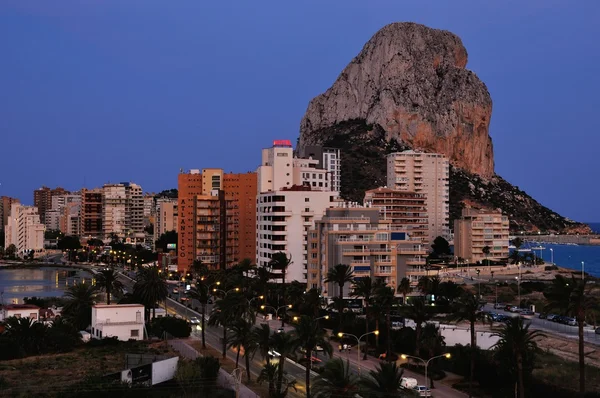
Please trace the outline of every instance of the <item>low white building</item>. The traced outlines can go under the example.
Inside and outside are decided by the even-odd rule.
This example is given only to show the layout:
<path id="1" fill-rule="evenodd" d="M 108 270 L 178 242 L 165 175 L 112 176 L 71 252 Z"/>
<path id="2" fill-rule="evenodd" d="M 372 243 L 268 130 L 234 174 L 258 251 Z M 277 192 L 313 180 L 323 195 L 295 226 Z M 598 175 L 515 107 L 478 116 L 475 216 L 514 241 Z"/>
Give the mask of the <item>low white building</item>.
<path id="1" fill-rule="evenodd" d="M 110 337 L 117 337 L 120 341 L 137 340 L 143 340 L 144 336 L 144 325 L 145 321 L 144 306 L 139 304 L 113 304 L 109 305 L 103 304 L 99 304 L 92 307 L 92 313 L 91 332 L 92 338 L 99 339 Z"/>
<path id="2" fill-rule="evenodd" d="M 38 320 L 39 316 L 40 307 L 30 304 L 12 304 L 1 307 L 0 312 L 0 321 L 3 321 L 10 317 L 23 318 L 27 317 L 34 320 Z"/>

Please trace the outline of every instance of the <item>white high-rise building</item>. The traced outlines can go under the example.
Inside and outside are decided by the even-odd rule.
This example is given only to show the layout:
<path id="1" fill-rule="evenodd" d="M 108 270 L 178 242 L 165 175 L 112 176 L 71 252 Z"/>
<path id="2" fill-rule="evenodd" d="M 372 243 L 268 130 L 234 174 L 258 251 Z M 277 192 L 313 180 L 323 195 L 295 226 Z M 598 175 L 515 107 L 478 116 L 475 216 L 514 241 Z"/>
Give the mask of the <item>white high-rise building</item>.
<path id="1" fill-rule="evenodd" d="M 323 169 L 327 171 L 329 175 L 329 179 L 331 186 L 331 190 L 338 192 L 341 190 L 341 156 L 340 149 L 320 146 L 306 146 L 300 153 L 300 157 L 305 158 L 310 158 L 318 161 L 317 168 Z"/>
<path id="2" fill-rule="evenodd" d="M 291 142 L 287 140 L 276 140 L 271 148 L 262 149 L 262 163 L 258 170 L 257 225 L 257 234 L 256 263 L 260 266 L 268 265 L 274 253 L 283 252 L 293 261 L 286 271 L 286 281 L 296 280 L 302 282 L 307 282 L 308 246 L 308 230 L 314 226 L 314 222 L 322 217 L 326 208 L 337 206 L 339 193 L 332 190 L 327 170 L 316 168 L 318 161 L 310 159 L 294 159 Z"/>
<path id="3" fill-rule="evenodd" d="M 103 233 L 105 237 L 115 234 L 122 238 L 138 239 L 143 241 L 144 237 L 144 227 L 143 222 L 144 202 L 142 194 L 142 189 L 139 185 L 132 183 L 119 183 L 117 184 L 105 184 L 103 187 Z"/>
<path id="4" fill-rule="evenodd" d="M 429 226 L 428 243 L 432 243 L 438 235 L 448 239 L 450 234 L 449 227 L 449 160 L 441 154 L 416 152 L 409 150 L 401 152 L 392 153 L 387 156 L 387 185 L 390 189 L 426 194 L 427 211 Z"/>
<path id="5" fill-rule="evenodd" d="M 67 213 L 66 208 L 72 204 L 80 205 L 81 201 L 81 196 L 79 192 L 73 193 L 56 195 L 52 196 L 51 201 L 52 207 L 46 211 L 45 222 L 46 229 L 51 230 L 59 230 L 64 233 L 69 234 L 67 230 L 67 226 L 69 222 L 65 219 L 65 214 Z"/>
<path id="6" fill-rule="evenodd" d="M 10 214 L 8 218 L 8 223 L 5 230 L 5 248 L 12 244 L 16 245 L 18 256 L 22 256 L 33 250 L 38 255 L 44 251 L 44 238 L 45 226 L 41 223 L 37 208 L 32 206 L 25 206 L 14 202 L 11 206 Z"/>

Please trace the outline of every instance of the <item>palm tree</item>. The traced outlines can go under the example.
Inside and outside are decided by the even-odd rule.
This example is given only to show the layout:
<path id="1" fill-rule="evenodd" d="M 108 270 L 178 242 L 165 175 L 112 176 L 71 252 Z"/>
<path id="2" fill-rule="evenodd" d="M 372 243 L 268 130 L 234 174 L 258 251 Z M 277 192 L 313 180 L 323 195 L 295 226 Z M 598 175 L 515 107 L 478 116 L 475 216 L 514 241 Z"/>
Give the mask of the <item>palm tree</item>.
<path id="1" fill-rule="evenodd" d="M 491 270 L 491 265 L 488 259 L 489 253 L 490 255 L 491 250 L 490 246 L 487 246 L 487 245 L 482 248 L 482 252 L 485 256 L 486 260 L 485 261 L 487 264 L 490 270 Z"/>
<path id="2" fill-rule="evenodd" d="M 204 279 L 201 278 L 197 280 L 195 288 L 190 288 L 189 295 L 192 300 L 196 300 L 200 302 L 201 306 L 201 330 L 202 348 L 206 349 L 205 336 L 205 327 L 206 307 L 207 303 L 208 305 L 209 295 L 208 290 L 209 286 Z"/>
<path id="3" fill-rule="evenodd" d="M 343 289 L 345 284 L 353 281 L 353 274 L 352 269 L 349 265 L 343 264 L 338 264 L 328 271 L 327 276 L 324 282 L 327 283 L 334 283 L 338 285 L 339 289 L 338 313 L 339 315 L 339 328 L 341 329 L 343 321 L 342 322 L 343 306 L 344 305 L 343 298 Z"/>
<path id="4" fill-rule="evenodd" d="M 398 286 L 397 291 L 400 295 L 401 293 L 403 297 L 403 304 L 405 305 L 407 304 L 406 299 L 407 294 L 411 293 L 412 289 L 409 279 L 405 277 L 403 277 Z"/>
<path id="5" fill-rule="evenodd" d="M 403 373 L 403 369 L 399 368 L 395 362 L 384 362 L 379 364 L 375 371 L 369 371 L 369 375 L 361 380 L 361 395 L 367 397 L 379 397 L 383 398 L 402 397 L 407 394 L 400 390 Z"/>
<path id="6" fill-rule="evenodd" d="M 104 269 L 99 272 L 96 276 L 96 287 L 100 290 L 106 292 L 107 305 L 110 305 L 110 300 L 111 294 L 116 293 L 122 293 L 123 289 L 123 285 L 118 278 L 118 273 L 113 269 Z"/>
<path id="7" fill-rule="evenodd" d="M 302 299 L 299 305 L 299 313 L 306 315 L 311 315 L 315 317 L 319 317 L 321 308 L 323 304 L 323 299 L 320 290 L 313 288 L 303 293 L 301 299 Z"/>
<path id="8" fill-rule="evenodd" d="M 5 330 L 4 334 L 15 342 L 18 347 L 27 355 L 36 355 L 42 353 L 42 348 L 46 348 L 47 327 L 42 323 L 28 317 L 24 317 L 18 318 L 14 317 L 5 318 Z"/>
<path id="9" fill-rule="evenodd" d="M 318 321 L 309 316 L 301 316 L 298 321 L 294 326 L 294 330 L 292 334 L 294 339 L 294 346 L 303 348 L 305 350 L 306 354 L 307 363 L 305 367 L 306 397 L 310 398 L 310 375 L 312 360 L 312 354 L 317 346 L 321 346 L 327 355 L 331 357 L 332 353 L 332 348 L 326 336 L 325 330 L 319 326 Z"/>
<path id="10" fill-rule="evenodd" d="M 425 295 L 430 294 L 431 288 L 431 279 L 427 276 L 423 276 L 421 277 L 420 277 L 417 284 L 417 288 Z"/>
<path id="11" fill-rule="evenodd" d="M 65 297 L 67 301 L 63 307 L 62 314 L 67 319 L 80 330 L 85 330 L 91 323 L 91 318 L 92 306 L 96 304 L 97 298 L 97 291 L 95 287 L 88 284 L 79 283 L 67 288 L 65 292 Z"/>
<path id="12" fill-rule="evenodd" d="M 458 322 L 467 321 L 470 323 L 471 353 L 469 389 L 469 396 L 471 397 L 473 393 L 473 382 L 475 369 L 476 353 L 476 346 L 477 348 L 476 340 L 475 323 L 479 320 L 484 320 L 484 312 L 481 312 L 482 305 L 478 298 L 473 294 L 469 292 L 465 292 L 455 304 L 454 307 L 454 311 L 452 315 L 453 320 Z"/>
<path id="13" fill-rule="evenodd" d="M 391 311 L 393 306 L 396 302 L 396 298 L 394 292 L 392 288 L 387 286 L 379 286 L 375 292 L 375 299 L 379 306 L 383 309 L 386 316 L 386 337 L 387 341 L 386 358 L 391 358 Z"/>
<path id="14" fill-rule="evenodd" d="M 524 325 L 523 320 L 519 317 L 515 317 L 510 319 L 498 332 L 493 335 L 499 337 L 499 341 L 492 347 L 496 349 L 496 357 L 506 361 L 505 366 L 510 367 L 516 365 L 517 386 L 519 392 L 518 397 L 525 398 L 524 373 L 524 363 L 531 363 L 534 354 L 538 348 L 535 340 L 545 335 L 537 330 L 529 331 L 530 324 Z"/>
<path id="15" fill-rule="evenodd" d="M 272 335 L 271 343 L 271 347 L 280 354 L 278 367 L 277 370 L 276 393 L 281 394 L 283 393 L 283 384 L 284 368 L 285 360 L 288 356 L 296 351 L 296 346 L 294 345 L 295 337 L 291 333 L 287 332 L 283 332 L 281 333 L 276 333 Z"/>
<path id="16" fill-rule="evenodd" d="M 154 266 L 155 267 L 144 268 L 140 268 L 133 289 L 134 295 L 139 297 L 147 308 L 151 306 L 153 319 L 155 318 L 155 308 L 157 303 L 165 300 L 168 296 L 168 288 L 166 280 L 163 274 L 160 273 L 158 267 Z"/>
<path id="17" fill-rule="evenodd" d="M 296 389 L 295 385 L 296 381 L 285 381 L 285 388 L 281 391 L 277 391 L 275 387 L 275 383 L 277 379 L 279 372 L 279 363 L 274 364 L 272 363 L 266 363 L 261 371 L 257 380 L 260 384 L 264 381 L 268 381 L 269 387 L 269 398 L 285 398 L 290 387 Z M 283 372 L 284 376 L 287 372 Z"/>
<path id="18" fill-rule="evenodd" d="M 211 326 L 221 326 L 223 329 L 223 337 L 222 354 L 223 358 L 226 358 L 227 346 L 227 329 L 240 320 L 244 320 L 253 325 L 256 320 L 256 314 L 250 305 L 248 300 L 245 299 L 244 295 L 240 293 L 236 294 L 230 293 L 231 294 L 226 294 L 224 298 L 217 301 L 213 307 L 208 324 Z"/>
<path id="19" fill-rule="evenodd" d="M 291 257 L 289 259 L 284 252 L 278 252 L 274 253 L 270 262 L 270 265 L 273 270 L 280 270 L 281 272 L 282 283 L 281 288 L 282 292 L 281 293 L 282 304 L 280 305 L 285 305 L 285 292 L 286 288 L 285 281 L 285 277 L 286 271 L 288 267 L 292 262 Z M 282 316 L 282 322 L 281 327 L 285 327 L 285 316 Z"/>
<path id="20" fill-rule="evenodd" d="M 240 354 L 240 350 L 243 349 L 246 366 L 247 380 L 249 382 L 251 381 L 250 366 L 250 357 L 253 356 L 256 347 L 256 343 L 252 331 L 252 323 L 242 318 L 234 322 L 230 328 L 231 332 L 229 336 L 228 343 L 229 348 L 234 348 L 237 350 L 236 363 L 236 368 L 238 367 Z"/>
<path id="21" fill-rule="evenodd" d="M 354 297 L 361 297 L 364 299 L 365 317 L 365 333 L 369 333 L 369 316 L 370 318 L 369 306 L 373 298 L 375 292 L 374 288 L 377 284 L 376 285 L 370 277 L 356 278 L 351 295 Z M 365 346 L 363 361 L 367 359 L 367 350 Z M 358 346 L 357 349 L 361 349 Z"/>
<path id="22" fill-rule="evenodd" d="M 256 348 L 264 359 L 269 363 L 270 357 L 269 353 L 271 348 L 272 335 L 271 330 L 268 324 L 261 324 L 260 326 L 256 326 L 252 331 L 254 341 L 256 345 Z"/>
<path id="23" fill-rule="evenodd" d="M 268 300 L 269 294 L 268 296 L 269 290 L 269 283 L 271 279 L 272 274 L 270 266 L 263 266 L 255 268 L 255 278 L 253 279 L 254 285 L 254 289 L 258 293 L 264 296 L 265 300 Z"/>
<path id="24" fill-rule="evenodd" d="M 313 395 L 314 398 L 329 398 L 333 397 L 340 398 L 354 398 L 358 392 L 359 386 L 359 380 L 350 370 L 348 361 L 345 362 L 341 359 L 337 358 L 327 362 L 324 366 L 322 372 L 315 379 L 313 387 L 315 392 Z"/>
<path id="25" fill-rule="evenodd" d="M 551 286 L 543 293 L 549 301 L 546 310 L 556 310 L 563 314 L 575 317 L 578 325 L 579 376 L 580 392 L 582 396 L 585 394 L 585 365 L 584 342 L 584 327 L 586 319 L 586 314 L 593 308 L 597 308 L 598 303 L 595 297 L 590 294 L 587 285 L 590 280 L 586 278 L 582 280 L 573 276 L 568 282 L 564 277 L 557 275 Z"/>
<path id="26" fill-rule="evenodd" d="M 407 306 L 403 307 L 403 309 L 405 316 L 411 319 L 415 322 L 416 350 L 415 349 L 417 357 L 420 350 L 421 339 L 422 325 L 430 319 L 430 314 L 428 313 L 425 301 L 422 297 L 416 297 L 411 300 L 411 304 Z"/>
<path id="27" fill-rule="evenodd" d="M 285 292 L 286 296 L 286 302 L 294 306 L 297 306 L 301 304 L 303 300 L 303 297 L 307 291 L 306 288 L 306 283 L 302 283 L 298 281 L 292 281 L 287 287 Z"/>

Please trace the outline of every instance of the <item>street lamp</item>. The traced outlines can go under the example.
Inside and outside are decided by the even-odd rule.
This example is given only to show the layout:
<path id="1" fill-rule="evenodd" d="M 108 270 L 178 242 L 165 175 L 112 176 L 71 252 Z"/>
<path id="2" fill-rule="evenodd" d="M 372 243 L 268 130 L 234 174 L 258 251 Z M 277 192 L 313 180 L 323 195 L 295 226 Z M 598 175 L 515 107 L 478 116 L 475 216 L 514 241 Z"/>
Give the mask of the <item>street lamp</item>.
<path id="1" fill-rule="evenodd" d="M 225 296 L 231 292 L 233 291 L 238 292 L 241 290 L 239 289 L 241 288 L 237 287 L 226 291 L 221 289 L 214 288 L 213 291 L 214 293 L 219 292 L 223 293 Z"/>
<path id="2" fill-rule="evenodd" d="M 584 280 L 584 261 L 581 261 L 582 268 L 582 272 L 581 279 Z"/>
<path id="3" fill-rule="evenodd" d="M 270 308 L 274 310 L 275 312 L 275 318 L 277 318 L 277 313 L 278 315 L 279 310 L 284 309 L 284 313 L 282 316 L 282 321 L 283 321 L 286 309 L 291 309 L 292 307 L 292 305 L 290 303 L 289 305 L 285 305 L 277 307 L 277 308 L 267 305 L 262 305 L 260 306 L 261 310 L 266 310 L 264 309 Z M 294 321 L 296 318 L 295 316 Z"/>
<path id="4" fill-rule="evenodd" d="M 551 261 L 552 265 L 554 265 L 553 256 L 553 248 L 550 248 L 551 256 Z"/>
<path id="5" fill-rule="evenodd" d="M 426 361 L 423 359 L 419 357 L 403 354 L 402 353 L 401 358 L 405 360 L 408 358 L 412 358 L 420 360 L 421 362 L 425 364 L 425 385 L 428 389 L 428 366 L 430 362 L 434 359 L 443 357 L 447 359 L 451 359 L 451 355 L 450 353 L 446 353 L 438 356 L 435 356 Z"/>
<path id="6" fill-rule="evenodd" d="M 376 331 L 369 332 L 364 334 L 359 337 L 353 334 L 341 332 L 338 333 L 338 337 L 343 338 L 341 337 L 347 336 L 355 338 L 357 342 L 357 361 L 359 374 L 361 373 L 360 360 L 360 342 L 362 338 L 371 334 L 379 335 L 379 330 L 374 330 Z"/>
<path id="7" fill-rule="evenodd" d="M 518 286 L 518 306 L 520 309 L 521 305 L 521 301 L 520 284 L 520 276 L 519 278 L 518 276 L 514 278 L 517 280 Z"/>

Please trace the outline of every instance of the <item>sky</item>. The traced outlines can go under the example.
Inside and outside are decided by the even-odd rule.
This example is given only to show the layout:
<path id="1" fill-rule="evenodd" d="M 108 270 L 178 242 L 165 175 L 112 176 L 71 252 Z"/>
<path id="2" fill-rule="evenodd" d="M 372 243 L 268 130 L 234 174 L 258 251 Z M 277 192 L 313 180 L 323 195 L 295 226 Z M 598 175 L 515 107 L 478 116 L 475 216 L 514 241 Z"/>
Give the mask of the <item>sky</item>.
<path id="1" fill-rule="evenodd" d="M 497 1 L 357 0 L 246 1 L 164 0 L 1 0 L 0 9 L 0 195 L 16 196 L 26 203 L 33 202 L 33 190 L 43 185 L 78 190 L 83 186 L 93 188 L 108 182 L 132 181 L 153 192 L 176 187 L 179 169 L 221 167 L 227 172 L 254 171 L 260 162 L 260 150 L 276 139 L 297 140 L 300 122 L 310 99 L 326 90 L 374 33 L 390 22 L 410 21 L 453 32 L 461 37 L 469 55 L 468 69 L 473 70 L 488 87 L 494 103 L 490 132 L 494 145 L 496 172 L 553 210 L 579 221 L 600 221 L 600 209 L 596 204 L 600 192 L 595 168 L 600 142 L 596 113 L 600 105 L 600 17 L 600 1 L 510 0 Z"/>

